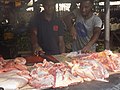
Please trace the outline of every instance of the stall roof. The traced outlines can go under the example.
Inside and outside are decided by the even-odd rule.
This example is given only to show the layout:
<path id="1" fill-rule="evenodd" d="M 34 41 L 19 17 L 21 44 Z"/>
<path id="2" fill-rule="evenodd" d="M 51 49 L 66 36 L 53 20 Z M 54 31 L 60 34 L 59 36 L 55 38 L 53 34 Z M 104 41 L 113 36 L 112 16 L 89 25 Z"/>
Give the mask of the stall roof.
<path id="1" fill-rule="evenodd" d="M 56 0 L 57 2 L 62 3 L 66 3 L 75 2 L 79 2 L 83 0 Z M 0 3 L 8 2 L 9 3 L 10 2 L 14 2 L 18 0 L 0 0 Z M 27 3 L 31 1 L 32 0 L 21 0 L 22 3 Z M 40 2 L 43 0 L 36 0 L 34 1 Z M 120 0 L 108 0 L 111 1 L 120 1 Z M 101 1 L 104 2 L 106 0 L 99 0 L 101 3 Z"/>

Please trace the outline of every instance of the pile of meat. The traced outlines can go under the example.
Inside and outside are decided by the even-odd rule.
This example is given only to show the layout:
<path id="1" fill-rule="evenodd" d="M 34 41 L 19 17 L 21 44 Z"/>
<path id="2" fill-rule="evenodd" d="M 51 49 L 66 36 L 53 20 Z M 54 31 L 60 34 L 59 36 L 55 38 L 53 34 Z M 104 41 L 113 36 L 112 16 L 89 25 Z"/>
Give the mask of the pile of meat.
<path id="1" fill-rule="evenodd" d="M 82 56 L 76 57 L 81 60 L 87 60 L 85 59 L 91 60 L 95 60 L 99 62 L 100 63 L 102 63 L 105 68 L 109 71 L 115 72 L 120 71 L 120 54 L 116 53 L 116 54 L 109 50 L 105 50 L 103 51 L 98 53 L 94 53 L 87 55 L 89 56 L 81 57 Z"/>
<path id="2" fill-rule="evenodd" d="M 0 58 L 0 73 L 8 71 L 14 70 L 18 69 L 16 70 L 27 70 L 27 66 L 25 65 L 26 61 L 24 58 L 20 57 L 16 58 L 13 60 L 8 60 L 10 61 L 4 60 L 1 56 Z"/>
<path id="3" fill-rule="evenodd" d="M 0 59 L 0 87 L 3 87 L 4 89 L 5 90 L 16 90 L 26 85 L 27 84 L 29 79 L 31 78 L 29 74 L 31 73 L 29 72 L 27 66 L 25 65 L 26 61 L 24 58 L 20 57 L 18 57 L 12 60 L 6 61 L 8 60 L 4 60 L 1 56 Z"/>
<path id="4" fill-rule="evenodd" d="M 81 82 L 94 80 L 105 81 L 107 81 L 103 79 L 110 77 L 109 76 L 109 75 L 108 71 L 102 66 L 103 65 L 94 60 L 74 60 L 71 62 L 66 62 L 66 64 L 62 63 L 56 63 L 48 62 L 45 60 L 44 59 L 43 63 L 39 63 L 34 65 L 35 68 L 32 70 L 30 74 L 32 78 L 29 82 L 29 84 L 33 87 L 42 89 L 46 88 L 50 88 L 50 87 L 54 88 L 61 87 L 65 87 L 67 86 L 76 84 Z"/>
<path id="5" fill-rule="evenodd" d="M 24 86 L 27 84 L 28 84 L 32 87 L 39 89 L 54 88 L 61 87 L 65 87 L 70 85 L 74 85 L 79 83 L 83 83 L 85 81 L 90 81 L 94 80 L 103 81 L 108 81 L 105 79 L 109 77 L 109 72 L 107 71 L 112 71 L 117 72 L 115 71 L 120 71 L 120 56 L 117 54 L 115 54 L 108 50 L 105 50 L 105 51 L 97 53 L 93 53 L 85 55 L 80 54 L 76 56 L 74 55 L 72 55 L 71 62 L 67 62 L 63 63 L 62 62 L 58 63 L 49 62 L 45 60 L 41 63 L 37 63 L 33 65 L 31 70 L 27 68 L 26 64 L 25 66 L 26 61 L 24 58 L 20 57 L 18 57 L 14 59 L 9 61 L 5 61 L 1 56 L 0 61 L 0 78 L 2 78 L 3 81 L 5 78 L 6 73 L 9 80 L 9 83 L 11 79 L 20 79 L 20 80 L 19 81 L 24 81 L 25 83 L 21 86 L 19 86 L 19 88 Z M 19 78 L 18 77 L 10 78 L 15 72 L 16 75 L 19 75 Z M 0 85 L 2 85 L 1 83 L 0 81 Z M 1 77 L 3 76 L 5 76 L 5 77 Z M 12 75 L 11 73 L 12 71 Z M 10 77 L 8 77 L 9 75 Z M 18 83 L 17 84 L 18 86 Z"/>

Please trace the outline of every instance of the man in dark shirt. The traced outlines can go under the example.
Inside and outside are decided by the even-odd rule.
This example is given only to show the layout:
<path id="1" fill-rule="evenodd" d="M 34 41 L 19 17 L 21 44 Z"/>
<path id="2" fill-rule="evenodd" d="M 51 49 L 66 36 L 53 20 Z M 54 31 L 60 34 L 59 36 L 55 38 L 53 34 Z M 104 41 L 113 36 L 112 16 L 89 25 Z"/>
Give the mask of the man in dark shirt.
<path id="1" fill-rule="evenodd" d="M 64 33 L 64 25 L 60 19 L 55 16 L 55 1 L 53 0 L 43 0 L 43 4 L 42 2 L 44 9 L 44 11 L 37 15 L 36 16 L 30 25 L 32 26 L 30 26 L 32 30 L 31 29 L 32 39 L 31 37 L 33 49 L 34 51 L 38 49 L 39 48 L 40 48 L 47 54 L 53 55 L 56 54 L 64 53 L 65 51 L 64 41 L 63 37 Z"/>

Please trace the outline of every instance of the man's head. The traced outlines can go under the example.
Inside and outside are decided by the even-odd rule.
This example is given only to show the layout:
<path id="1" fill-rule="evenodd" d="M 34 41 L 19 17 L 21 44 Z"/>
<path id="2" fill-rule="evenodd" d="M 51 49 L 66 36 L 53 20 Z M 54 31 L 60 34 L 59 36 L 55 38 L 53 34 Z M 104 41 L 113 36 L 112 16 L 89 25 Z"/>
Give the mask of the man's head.
<path id="1" fill-rule="evenodd" d="M 82 0 L 80 4 L 80 11 L 83 17 L 85 17 L 89 15 L 92 11 L 93 4 L 93 0 Z"/>
<path id="2" fill-rule="evenodd" d="M 55 9 L 55 0 L 43 0 L 42 3 L 43 6 L 46 13 L 49 14 L 53 14 Z"/>

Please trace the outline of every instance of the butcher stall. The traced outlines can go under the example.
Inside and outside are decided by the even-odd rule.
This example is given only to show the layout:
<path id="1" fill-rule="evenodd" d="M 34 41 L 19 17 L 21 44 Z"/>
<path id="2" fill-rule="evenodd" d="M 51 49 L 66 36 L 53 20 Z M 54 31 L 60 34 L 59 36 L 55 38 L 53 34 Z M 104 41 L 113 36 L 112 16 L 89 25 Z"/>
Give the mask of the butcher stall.
<path id="1" fill-rule="evenodd" d="M 0 90 L 120 90 L 120 63 L 120 54 L 118 53 L 113 53 L 113 52 L 109 50 L 105 50 L 101 52 L 92 53 L 88 53 L 74 52 L 66 53 L 59 55 L 54 55 L 52 56 L 43 54 L 39 54 L 36 56 L 17 57 L 14 59 L 8 59 L 6 60 L 2 57 L 0 57 Z"/>
<path id="2" fill-rule="evenodd" d="M 51 55 L 40 54 L 32 56 L 33 55 L 29 56 L 18 57 L 14 58 L 17 55 L 12 55 L 13 50 L 16 54 L 16 49 L 14 45 L 17 45 L 13 43 L 8 47 L 13 47 L 13 49 L 10 49 L 10 55 L 13 59 L 4 59 L 1 55 L 0 58 L 0 90 L 120 90 L 120 53 L 113 53 L 112 51 L 108 50 L 103 51 L 94 53 L 90 53 L 72 52 L 59 55 Z M 12 17 L 12 18 L 10 18 L 12 22 L 9 24 L 12 24 L 16 28 L 18 24 L 22 23 L 21 25 L 23 29 L 24 18 L 22 22 L 22 17 L 18 16 L 20 11 L 22 12 L 22 10 L 25 11 L 25 9 L 21 8 L 19 12 L 18 8 L 19 8 L 26 5 L 30 0 L 15 0 L 18 6 L 15 7 L 13 3 L 14 0 L 0 0 L 1 2 L 3 13 L 4 14 L 0 16 L 6 19 L 5 20 L 5 21 L 9 20 L 6 17 L 10 14 L 5 14 L 9 12 Z M 109 24 L 110 20 L 110 7 L 109 0 L 105 0 L 105 35 L 105 48 L 109 50 L 110 34 Z M 26 17 L 32 15 L 28 13 L 24 15 L 23 14 L 20 16 L 25 16 L 25 21 L 26 21 L 30 20 Z M 22 32 L 17 32 L 20 37 L 21 33 Z M 12 16 L 12 14 L 11 13 L 16 13 Z M 35 4 L 33 4 L 33 7 L 35 7 Z M 7 47 L 6 49 L 7 53 L 8 51 Z M 14 35 L 9 34 L 13 37 Z M 2 54 L 4 51 L 1 50 Z M 8 53 L 7 54 L 5 52 L 5 57 Z M 13 30 L 13 27 L 10 29 Z M 12 6 L 12 10 L 11 8 L 10 6 Z M 5 47 L 5 43 L 3 46 Z"/>

